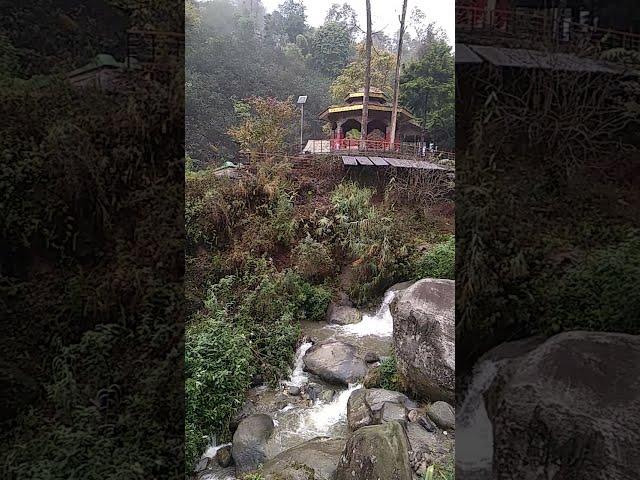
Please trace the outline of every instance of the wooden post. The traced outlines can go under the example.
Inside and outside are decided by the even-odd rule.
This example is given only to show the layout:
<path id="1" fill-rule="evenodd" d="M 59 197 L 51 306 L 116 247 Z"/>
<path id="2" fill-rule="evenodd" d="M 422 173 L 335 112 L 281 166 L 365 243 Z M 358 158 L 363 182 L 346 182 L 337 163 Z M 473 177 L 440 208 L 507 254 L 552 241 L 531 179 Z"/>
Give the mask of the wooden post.
<path id="1" fill-rule="evenodd" d="M 399 97 L 399 87 L 400 67 L 402 50 L 403 38 L 405 26 L 405 21 L 407 5 L 407 0 L 403 0 L 403 7 L 400 22 L 400 26 L 395 73 L 393 99 L 393 106 L 391 120 L 390 142 L 393 146 L 395 142 Z"/>

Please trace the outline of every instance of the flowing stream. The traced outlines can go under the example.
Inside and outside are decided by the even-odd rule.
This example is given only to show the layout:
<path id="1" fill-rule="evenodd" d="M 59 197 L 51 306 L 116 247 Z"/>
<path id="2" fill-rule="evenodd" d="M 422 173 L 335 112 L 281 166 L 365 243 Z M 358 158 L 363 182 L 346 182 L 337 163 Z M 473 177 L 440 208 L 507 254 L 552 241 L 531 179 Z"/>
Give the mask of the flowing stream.
<path id="1" fill-rule="evenodd" d="M 354 390 L 362 387 L 359 383 L 340 388 L 334 385 L 328 385 L 304 370 L 303 357 L 312 345 L 312 342 L 306 342 L 299 346 L 290 378 L 283 383 L 284 387 L 304 387 L 311 383 L 318 384 L 321 388 L 336 390 L 331 401 L 323 401 L 320 397 L 309 405 L 297 397 L 291 397 L 291 402 L 281 408 L 266 412 L 273 418 L 275 426 L 274 432 L 268 447 L 270 457 L 318 436 L 335 437 L 345 436 L 347 432 L 347 404 L 349 397 Z M 373 352 L 382 357 L 389 355 L 392 348 L 393 321 L 389 306 L 395 297 L 396 291 L 390 290 L 385 293 L 382 303 L 375 313 L 364 314 L 361 322 L 350 325 L 330 325 L 325 322 L 303 322 L 303 333 L 319 341 L 338 340 L 353 344 L 362 356 L 368 352 Z M 203 480 L 234 480 L 233 468 L 223 469 L 215 465 L 199 478 Z M 212 446 L 202 455 L 211 458 L 221 446 Z"/>
<path id="2" fill-rule="evenodd" d="M 456 418 L 457 443 L 456 448 L 456 466 L 463 477 L 472 480 L 488 480 L 492 478 L 493 440 L 493 428 L 485 407 L 484 393 L 494 380 L 501 363 L 490 360 L 485 360 L 475 366 L 472 373 L 472 378 L 463 401 Z"/>

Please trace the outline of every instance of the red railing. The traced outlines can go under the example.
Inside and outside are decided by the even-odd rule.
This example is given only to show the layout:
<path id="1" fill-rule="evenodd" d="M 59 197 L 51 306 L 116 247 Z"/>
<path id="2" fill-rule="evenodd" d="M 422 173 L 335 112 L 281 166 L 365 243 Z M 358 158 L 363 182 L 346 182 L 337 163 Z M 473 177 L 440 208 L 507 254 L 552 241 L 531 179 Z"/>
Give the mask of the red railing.
<path id="1" fill-rule="evenodd" d="M 396 142 L 392 143 L 385 140 L 368 140 L 362 141 L 358 139 L 332 139 L 328 140 L 314 140 L 311 148 L 306 150 L 305 153 L 316 154 L 365 154 L 379 156 L 389 155 L 391 156 L 416 158 L 421 157 L 444 158 L 448 158 L 455 162 L 455 154 L 452 152 L 431 149 L 427 143 L 419 142 Z M 303 148 L 307 147 L 306 143 Z"/>
<path id="2" fill-rule="evenodd" d="M 393 145 L 386 141 L 368 140 L 361 144 L 360 140 L 354 139 L 334 139 L 330 140 L 316 140 L 313 151 L 302 151 L 308 145 L 288 145 L 276 153 L 258 153 L 240 152 L 238 159 L 249 164 L 252 160 L 282 157 L 288 158 L 294 162 L 316 155 L 333 155 L 337 156 L 346 155 L 359 156 L 357 155 L 405 158 L 429 161 L 435 163 L 442 163 L 455 164 L 455 152 L 429 148 L 427 143 L 397 142 Z"/>
<path id="3" fill-rule="evenodd" d="M 527 10 L 490 10 L 486 7 L 456 6 L 455 13 L 456 29 L 462 32 L 503 34 L 515 37 L 541 41 L 549 41 L 560 44 L 578 43 L 582 42 L 607 48 L 623 48 L 631 50 L 640 50 L 640 34 L 595 27 L 585 24 L 569 21 L 565 18 L 557 16 L 551 11 L 544 12 Z"/>

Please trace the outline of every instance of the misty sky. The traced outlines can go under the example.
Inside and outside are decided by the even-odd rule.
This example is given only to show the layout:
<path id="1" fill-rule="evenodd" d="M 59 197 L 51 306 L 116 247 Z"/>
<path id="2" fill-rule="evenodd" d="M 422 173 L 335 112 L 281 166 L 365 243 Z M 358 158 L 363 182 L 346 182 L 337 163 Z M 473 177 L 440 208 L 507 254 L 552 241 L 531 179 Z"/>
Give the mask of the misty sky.
<path id="1" fill-rule="evenodd" d="M 454 44 L 455 21 L 454 10 L 455 0 L 408 0 L 407 15 L 408 21 L 411 10 L 417 6 L 426 13 L 428 22 L 435 22 L 446 31 L 450 45 Z M 371 0 L 373 31 L 383 30 L 388 35 L 392 37 L 399 29 L 399 18 L 402 7 L 402 0 Z M 359 16 L 359 23 L 362 29 L 366 29 L 366 17 L 365 0 L 302 0 L 306 7 L 307 19 L 308 23 L 313 26 L 318 26 L 322 24 L 326 14 L 332 3 L 348 3 L 355 9 Z M 273 11 L 283 0 L 261 0 L 268 13 Z"/>

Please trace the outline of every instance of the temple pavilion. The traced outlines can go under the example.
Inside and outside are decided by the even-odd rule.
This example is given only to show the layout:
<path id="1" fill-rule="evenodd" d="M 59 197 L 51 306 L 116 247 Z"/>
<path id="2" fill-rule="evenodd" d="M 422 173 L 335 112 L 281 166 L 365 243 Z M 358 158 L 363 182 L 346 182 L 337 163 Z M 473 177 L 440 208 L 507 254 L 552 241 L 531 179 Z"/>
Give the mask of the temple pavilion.
<path id="1" fill-rule="evenodd" d="M 320 119 L 329 123 L 331 127 L 331 150 L 347 148 L 358 143 L 355 139 L 360 137 L 363 102 L 364 92 L 362 91 L 350 93 L 344 100 L 344 104 L 330 106 L 319 115 Z M 367 135 L 367 140 L 372 143 L 387 146 L 390 139 L 390 130 L 392 111 L 392 104 L 384 92 L 375 88 L 371 88 L 369 96 Z M 419 142 L 424 131 L 412 114 L 402 106 L 398 110 L 395 142 Z M 353 130 L 358 132 L 355 136 Z"/>

